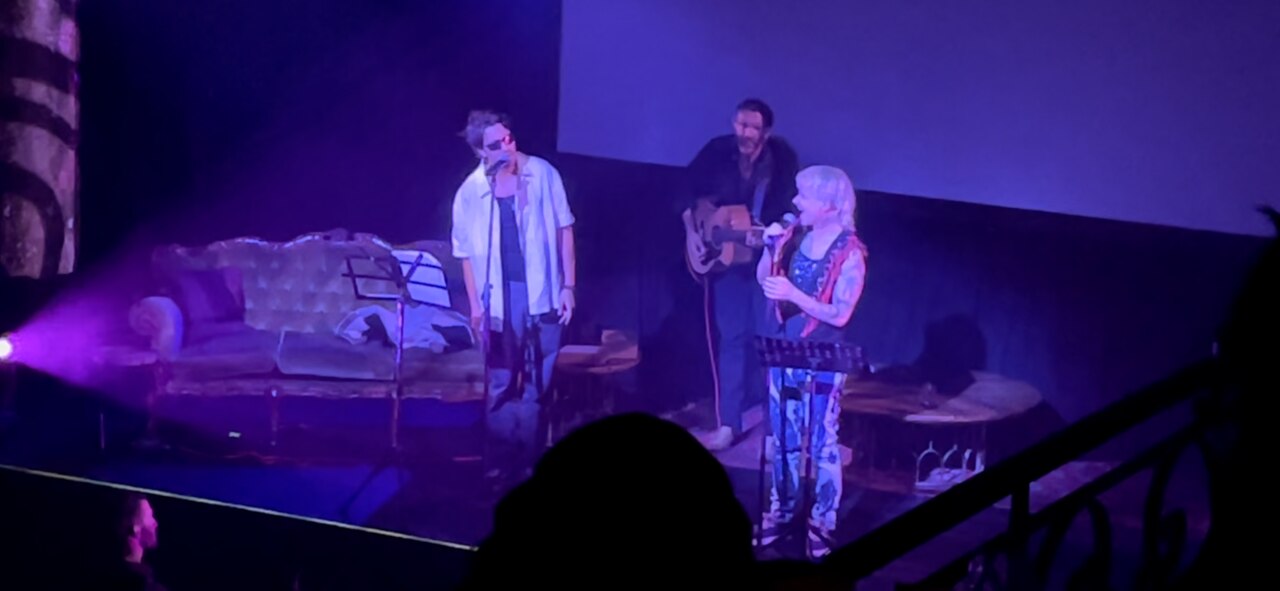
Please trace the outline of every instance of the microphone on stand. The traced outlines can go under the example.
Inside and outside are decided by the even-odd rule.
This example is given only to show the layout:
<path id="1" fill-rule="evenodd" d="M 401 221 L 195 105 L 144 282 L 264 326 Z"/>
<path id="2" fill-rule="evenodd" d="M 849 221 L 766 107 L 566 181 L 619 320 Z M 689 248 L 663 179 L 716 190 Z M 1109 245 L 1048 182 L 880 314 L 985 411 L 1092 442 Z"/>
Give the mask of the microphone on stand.
<path id="1" fill-rule="evenodd" d="M 798 220 L 797 216 L 792 213 L 786 213 L 779 222 L 775 223 L 781 230 L 776 233 L 762 237 L 771 257 L 770 277 L 786 276 L 786 271 L 782 268 L 780 239 L 793 229 Z M 780 301 L 770 300 L 767 304 L 768 311 L 767 316 L 779 322 L 783 322 L 783 315 Z"/>
<path id="2" fill-rule="evenodd" d="M 503 153 L 497 160 L 489 165 L 486 169 L 486 176 L 491 177 L 495 175 L 497 171 L 510 162 L 510 160 L 507 154 Z"/>

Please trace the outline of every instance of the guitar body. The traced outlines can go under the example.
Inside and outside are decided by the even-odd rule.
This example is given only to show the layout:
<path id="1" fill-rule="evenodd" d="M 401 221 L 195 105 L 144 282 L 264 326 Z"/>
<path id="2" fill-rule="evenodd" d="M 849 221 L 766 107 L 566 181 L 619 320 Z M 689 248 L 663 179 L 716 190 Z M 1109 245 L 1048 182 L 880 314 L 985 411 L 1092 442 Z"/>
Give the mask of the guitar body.
<path id="1" fill-rule="evenodd" d="M 685 258 L 691 273 L 698 279 L 737 265 L 754 263 L 763 242 L 763 228 L 754 224 L 749 211 L 745 205 L 714 206 L 709 200 L 703 199 L 698 201 L 691 212 L 695 235 L 707 250 L 702 257 L 696 256 L 686 244 Z"/>

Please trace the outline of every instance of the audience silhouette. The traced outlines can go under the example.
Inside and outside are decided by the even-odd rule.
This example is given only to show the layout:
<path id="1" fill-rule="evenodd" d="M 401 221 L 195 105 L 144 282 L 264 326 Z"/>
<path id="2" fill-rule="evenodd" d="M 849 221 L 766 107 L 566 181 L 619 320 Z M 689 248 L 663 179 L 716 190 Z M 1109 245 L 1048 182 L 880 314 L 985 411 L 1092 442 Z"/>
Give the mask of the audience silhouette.
<path id="1" fill-rule="evenodd" d="M 569 434 L 541 458 L 531 478 L 511 491 L 496 507 L 493 531 L 480 547 L 463 589 L 492 589 L 545 584 L 559 588 L 608 588 L 623 584 L 632 587 L 678 584 L 682 586 L 707 585 L 719 588 L 753 588 L 752 526 L 747 514 L 735 496 L 726 470 L 692 435 L 674 423 L 644 414 L 627 413 L 592 422 Z"/>

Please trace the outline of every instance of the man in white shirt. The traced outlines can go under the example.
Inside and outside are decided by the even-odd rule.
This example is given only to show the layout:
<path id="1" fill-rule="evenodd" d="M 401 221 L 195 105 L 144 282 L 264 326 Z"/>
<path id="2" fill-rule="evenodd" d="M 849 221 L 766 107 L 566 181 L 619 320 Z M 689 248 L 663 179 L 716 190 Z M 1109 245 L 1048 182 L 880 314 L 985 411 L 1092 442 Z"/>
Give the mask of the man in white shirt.
<path id="1" fill-rule="evenodd" d="M 541 396 L 550 380 L 559 347 L 562 327 L 570 322 L 576 305 L 573 218 L 559 172 L 546 160 L 519 152 L 506 115 L 489 111 L 472 111 L 462 135 L 481 161 L 456 191 L 452 212 L 452 245 L 454 257 L 461 259 L 474 329 L 479 336 L 489 335 L 490 391 L 487 403 L 487 421 L 491 467 L 489 476 L 504 481 L 525 477 L 539 454 L 538 435 L 541 418 Z"/>

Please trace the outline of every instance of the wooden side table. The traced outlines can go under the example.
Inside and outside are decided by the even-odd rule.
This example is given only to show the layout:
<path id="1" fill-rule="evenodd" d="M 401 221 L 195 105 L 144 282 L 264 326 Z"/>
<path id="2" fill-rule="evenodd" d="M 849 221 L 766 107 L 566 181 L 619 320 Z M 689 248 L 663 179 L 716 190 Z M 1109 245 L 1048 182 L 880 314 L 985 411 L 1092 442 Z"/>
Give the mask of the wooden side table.
<path id="1" fill-rule="evenodd" d="M 96 350 L 93 359 L 95 365 L 104 370 L 150 371 L 150 383 L 145 393 L 144 411 L 146 416 L 145 437 L 150 440 L 155 440 L 155 429 L 153 407 L 158 388 L 162 385 L 162 365 L 156 351 L 131 345 L 107 345 Z M 106 413 L 100 409 L 98 413 L 98 441 L 100 450 L 106 450 Z"/>
<path id="2" fill-rule="evenodd" d="M 847 434 L 855 456 L 851 472 L 870 488 L 922 494 L 936 494 L 984 470 L 987 452 L 987 427 L 993 423 L 1026 412 L 1041 401 L 1041 394 L 1029 384 L 992 373 L 973 372 L 974 383 L 953 396 L 941 394 L 928 384 L 897 384 L 870 379 L 852 380 L 846 384 L 841 401 L 842 416 L 849 426 L 841 432 Z M 911 477 L 902 478 L 908 469 Z"/>
<path id="3" fill-rule="evenodd" d="M 566 345 L 561 347 L 556 362 L 549 407 L 547 442 L 549 447 L 575 427 L 613 413 L 616 401 L 616 388 L 612 385 L 617 375 L 635 368 L 640 362 L 639 348 L 632 338 L 622 331 L 605 330 L 600 345 Z"/>

